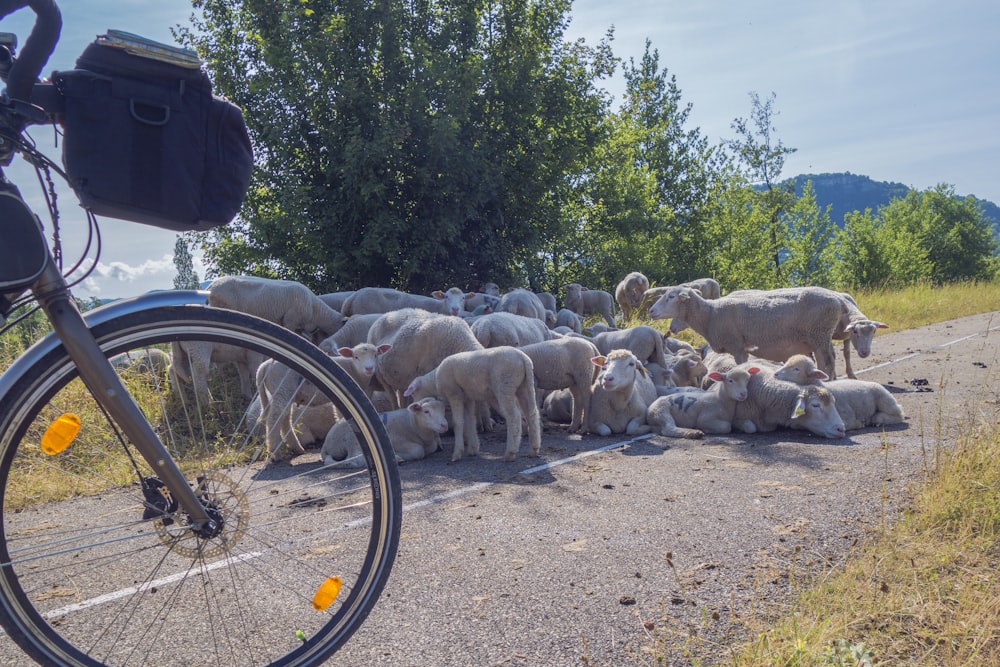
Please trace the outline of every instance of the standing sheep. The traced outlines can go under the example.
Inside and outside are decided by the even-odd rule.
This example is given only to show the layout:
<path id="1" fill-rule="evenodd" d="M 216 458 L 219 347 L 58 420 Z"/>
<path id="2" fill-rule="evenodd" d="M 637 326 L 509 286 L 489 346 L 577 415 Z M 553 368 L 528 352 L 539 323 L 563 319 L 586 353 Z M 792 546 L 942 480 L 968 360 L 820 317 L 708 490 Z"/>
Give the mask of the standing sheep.
<path id="1" fill-rule="evenodd" d="M 483 347 L 496 347 L 505 345 L 519 347 L 548 340 L 550 336 L 549 331 L 544 323 L 533 317 L 527 317 L 507 312 L 498 312 L 475 320 L 469 325 L 473 334 Z"/>
<path id="2" fill-rule="evenodd" d="M 385 344 L 392 345 L 392 349 L 379 357 L 376 378 L 389 395 L 393 408 L 401 407 L 402 403 L 400 394 L 407 388 L 413 379 L 434 369 L 447 357 L 456 353 L 484 349 L 463 319 L 457 317 L 437 315 L 415 309 L 404 309 L 385 314 L 374 323 L 369 332 L 368 342 L 377 346 Z"/>
<path id="3" fill-rule="evenodd" d="M 842 340 L 847 378 L 856 379 L 856 375 L 852 368 L 850 356 L 850 348 L 852 344 L 858 354 L 859 358 L 867 358 L 871 352 L 871 345 L 877 329 L 885 329 L 890 327 L 886 324 L 868 319 L 860 310 L 852 296 L 841 291 L 840 295 L 844 298 L 847 310 L 836 328 L 832 340 Z"/>
<path id="4" fill-rule="evenodd" d="M 649 289 L 650 285 L 648 278 L 640 272 L 631 272 L 620 281 L 615 290 L 615 298 L 622 313 L 623 323 L 631 320 L 633 314 L 640 305 L 645 291 Z"/>
<path id="5" fill-rule="evenodd" d="M 830 290 L 813 287 L 804 287 L 762 291 L 751 291 L 714 300 L 705 300 L 698 291 L 690 288 L 672 288 L 649 309 L 652 319 L 676 318 L 682 320 L 704 338 L 715 352 L 732 354 L 738 363 L 746 362 L 749 351 L 760 357 L 780 362 L 797 353 L 816 355 L 818 367 L 833 378 L 835 358 L 832 343 L 832 336 L 846 308 L 842 299 Z"/>
<path id="6" fill-rule="evenodd" d="M 381 413 L 382 418 L 398 463 L 421 459 L 441 448 L 441 436 L 449 427 L 445 414 L 445 404 L 432 396 L 412 403 L 403 408 Z M 339 421 L 330 428 L 322 445 L 321 456 L 324 464 L 332 468 L 364 468 L 365 463 L 356 435 L 348 421 Z"/>
<path id="7" fill-rule="evenodd" d="M 253 396 L 253 379 L 259 366 L 264 360 L 263 355 L 243 347 L 207 341 L 180 341 L 171 343 L 171 362 L 168 368 L 168 375 L 172 388 L 180 394 L 182 384 L 192 384 L 196 399 L 201 407 L 205 407 L 215 400 L 210 390 L 209 381 L 212 368 L 234 363 L 242 395 L 248 402 Z"/>
<path id="8" fill-rule="evenodd" d="M 597 314 L 602 316 L 610 327 L 615 327 L 615 320 L 614 301 L 612 295 L 606 291 L 586 288 L 577 283 L 564 284 L 565 295 L 564 306 L 582 317 L 591 314 Z"/>
<path id="9" fill-rule="evenodd" d="M 495 310 L 496 313 L 503 312 L 511 313 L 537 319 L 544 323 L 547 321 L 546 310 L 538 296 L 529 290 L 522 288 L 517 288 L 503 295 Z"/>
<path id="10" fill-rule="evenodd" d="M 527 420 L 529 443 L 532 455 L 539 455 L 541 444 L 541 427 L 534 385 L 534 372 L 531 359 L 519 349 L 510 347 L 498 347 L 458 353 L 445 358 L 436 369 L 414 379 L 406 389 L 404 396 L 437 396 L 445 399 L 451 408 L 455 439 L 452 461 L 459 461 L 467 449 L 470 456 L 478 455 L 480 444 L 476 428 L 477 402 L 487 402 L 503 416 L 507 430 L 507 443 L 503 460 L 512 461 L 516 457 L 522 437 L 522 421 Z"/>
<path id="11" fill-rule="evenodd" d="M 417 308 L 434 313 L 445 314 L 446 305 L 444 301 L 433 297 L 409 293 L 390 288 L 372 287 L 365 287 L 358 290 L 345 301 L 341 313 L 346 317 L 360 314 L 385 313 L 406 308 Z"/>
<path id="12" fill-rule="evenodd" d="M 601 354 L 608 355 L 613 349 L 627 349 L 633 352 L 643 365 L 650 363 L 656 364 L 663 368 L 667 368 L 667 362 L 665 357 L 663 335 L 656 329 L 647 325 L 639 325 L 624 329 L 604 332 L 594 335 L 592 341 Z"/>
<path id="13" fill-rule="evenodd" d="M 476 297 L 475 293 L 463 291 L 457 287 L 451 287 L 447 291 L 435 290 L 430 296 L 442 302 L 440 312 L 449 315 L 459 316 L 465 313 L 468 301 Z"/>
<path id="14" fill-rule="evenodd" d="M 754 366 L 748 367 L 737 366 L 725 373 L 713 372 L 707 376 L 716 383 L 712 388 L 704 390 L 680 391 L 657 398 L 649 407 L 647 413 L 647 423 L 660 434 L 668 437 L 699 438 L 705 433 L 716 434 L 730 434 L 737 404 L 748 399 L 748 382 L 760 369 Z"/>
<path id="15" fill-rule="evenodd" d="M 590 400 L 595 371 L 591 359 L 598 355 L 598 350 L 593 344 L 581 338 L 564 337 L 524 346 L 520 348 L 532 361 L 536 387 L 543 390 L 568 389 L 572 400 L 572 414 L 569 430 L 575 432 L 584 430 L 584 412 Z"/>
<path id="16" fill-rule="evenodd" d="M 656 398 L 656 389 L 646 375 L 645 369 L 632 352 L 623 349 L 613 351 L 606 356 L 595 357 L 592 362 L 602 370 L 597 380 L 593 385 L 590 404 L 587 410 L 587 431 L 604 436 L 619 433 L 638 435 L 650 432 L 646 419 L 647 408 Z"/>
<path id="17" fill-rule="evenodd" d="M 341 327 L 344 319 L 340 312 L 333 309 L 304 285 L 296 281 L 268 279 L 252 276 L 224 276 L 213 281 L 208 287 L 208 305 L 247 313 L 276 323 L 290 330 L 312 339 L 316 342 L 333 334 Z"/>

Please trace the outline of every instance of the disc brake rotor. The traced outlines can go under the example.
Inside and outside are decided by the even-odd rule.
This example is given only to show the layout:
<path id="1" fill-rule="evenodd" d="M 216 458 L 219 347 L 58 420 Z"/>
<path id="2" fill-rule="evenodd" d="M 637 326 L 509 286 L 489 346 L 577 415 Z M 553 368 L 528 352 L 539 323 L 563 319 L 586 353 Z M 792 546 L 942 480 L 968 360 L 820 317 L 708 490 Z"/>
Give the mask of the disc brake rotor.
<path id="1" fill-rule="evenodd" d="M 198 477 L 199 482 L 195 492 L 202 501 L 212 518 L 222 526 L 215 536 L 207 538 L 199 536 L 181 521 L 177 520 L 170 523 L 160 518 L 154 521 L 159 539 L 175 553 L 182 556 L 204 559 L 216 557 L 230 552 L 243 536 L 249 523 L 249 502 L 245 494 L 236 482 L 218 471 L 209 471 Z"/>

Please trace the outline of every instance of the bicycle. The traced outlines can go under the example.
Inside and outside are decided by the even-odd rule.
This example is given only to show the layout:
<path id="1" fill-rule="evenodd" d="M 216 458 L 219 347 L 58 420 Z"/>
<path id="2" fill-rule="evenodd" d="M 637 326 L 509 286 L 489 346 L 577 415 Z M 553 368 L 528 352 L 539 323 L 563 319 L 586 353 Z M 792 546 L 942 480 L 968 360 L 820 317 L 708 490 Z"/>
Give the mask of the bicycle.
<path id="1" fill-rule="evenodd" d="M 0 219 L 4 227 L 4 258 L 16 260 L 18 275 L 8 266 L 0 283 L 0 313 L 6 319 L 36 301 L 54 331 L 22 353 L 0 378 L 0 653 L 12 659 L 11 640 L 38 663 L 48 665 L 318 665 L 347 641 L 369 614 L 386 584 L 398 546 L 402 510 L 399 475 L 387 434 L 371 402 L 345 372 L 311 342 L 275 324 L 245 314 L 206 306 L 204 291 L 163 291 L 109 304 L 82 314 L 71 294 L 57 239 L 49 248 L 40 220 L 0 169 Z M 209 344 L 277 360 L 310 384 L 350 422 L 362 446 L 365 468 L 336 474 L 319 464 L 268 466 L 262 437 L 247 415 L 247 401 L 231 375 L 213 374 L 211 402 L 186 388 L 153 359 L 189 343 Z M 10 57 L 6 96 L 0 108 L 0 165 L 17 153 L 35 165 L 41 181 L 60 168 L 34 148 L 24 128 L 54 123 L 52 89 L 37 78 L 58 38 L 61 19 L 53 0 L 2 0 L 0 18 L 27 5 L 36 13 L 35 25 L 18 58 Z M 57 235 L 58 217 L 50 196 L 50 216 Z"/>

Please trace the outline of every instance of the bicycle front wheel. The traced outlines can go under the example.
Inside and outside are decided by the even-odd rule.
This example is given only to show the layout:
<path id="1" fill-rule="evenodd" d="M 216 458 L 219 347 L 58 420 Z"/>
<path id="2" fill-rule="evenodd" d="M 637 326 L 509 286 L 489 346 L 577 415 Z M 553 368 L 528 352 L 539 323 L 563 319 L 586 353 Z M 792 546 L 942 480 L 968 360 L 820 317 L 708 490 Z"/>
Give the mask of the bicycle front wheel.
<path id="1" fill-rule="evenodd" d="M 0 636 L 0 653 L 16 661 L 11 639 L 42 665 L 298 666 L 320 664 L 355 632 L 375 603 L 389 575 L 398 544 L 402 508 L 398 472 L 387 434 L 376 412 L 360 388 L 318 348 L 281 327 L 239 313 L 197 306 L 153 308 L 118 317 L 93 328 L 95 337 L 219 528 L 210 534 L 195 529 L 118 426 L 95 402 L 61 345 L 33 364 L 0 400 L 0 618 L 7 636 Z M 350 422 L 362 453 L 354 470 L 332 470 L 315 450 L 274 466 L 267 464 L 263 420 L 257 418 L 252 369 L 266 359 L 274 359 L 296 379 L 312 385 L 316 413 Z M 272 403 L 266 408 L 295 414 L 284 437 L 307 441 L 306 406 Z M 206 350 L 212 357 L 211 367 L 198 363 Z M 172 357 L 171 371 L 161 362 Z"/>

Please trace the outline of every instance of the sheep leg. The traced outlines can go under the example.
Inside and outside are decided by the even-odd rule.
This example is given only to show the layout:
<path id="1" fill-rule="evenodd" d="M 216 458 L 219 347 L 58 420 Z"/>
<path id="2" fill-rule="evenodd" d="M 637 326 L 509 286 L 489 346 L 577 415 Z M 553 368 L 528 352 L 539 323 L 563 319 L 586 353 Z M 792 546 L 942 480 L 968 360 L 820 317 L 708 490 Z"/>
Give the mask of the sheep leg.
<path id="1" fill-rule="evenodd" d="M 532 456 L 538 456 L 540 453 L 541 441 L 541 418 L 537 405 L 533 383 L 526 383 L 518 394 L 521 410 L 527 423 L 529 444 Z"/>
<path id="2" fill-rule="evenodd" d="M 589 400 L 589 385 L 582 387 L 575 385 L 569 388 L 572 398 L 572 416 L 569 428 L 569 432 L 582 432 L 584 429 L 584 414 L 585 406 Z"/>
<path id="3" fill-rule="evenodd" d="M 658 417 L 663 420 L 659 428 L 659 434 L 668 437 L 694 439 L 700 438 L 705 434 L 701 431 L 696 429 L 690 429 L 678 427 L 674 419 L 673 415 L 668 412 L 665 412 Z"/>
<path id="4" fill-rule="evenodd" d="M 513 395 L 497 397 L 498 409 L 504 418 L 506 423 L 507 433 L 507 440 L 504 461 L 511 461 L 516 458 L 522 436 L 522 423 L 523 415 L 521 410 L 518 406 L 516 398 Z"/>
<path id="5" fill-rule="evenodd" d="M 835 355 L 832 341 L 825 341 L 825 344 L 816 346 L 815 351 L 817 366 L 828 375 L 830 380 L 836 379 L 835 366 Z"/>
<path id="6" fill-rule="evenodd" d="M 851 361 L 850 348 L 851 338 L 849 337 L 843 340 L 843 351 L 846 369 L 847 378 L 856 379 L 856 375 L 852 368 Z"/>
<path id="7" fill-rule="evenodd" d="M 476 401 L 465 399 L 462 404 L 462 410 L 464 421 L 464 450 L 470 456 L 478 456 L 480 448 L 480 442 L 476 426 Z M 459 428 L 456 424 L 456 430 Z"/>
<path id="8" fill-rule="evenodd" d="M 630 420 L 626 428 L 626 435 L 640 435 L 649 433 L 651 429 L 649 425 L 645 423 L 644 417 L 636 417 Z"/>

